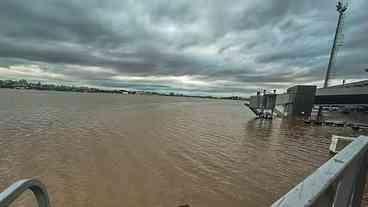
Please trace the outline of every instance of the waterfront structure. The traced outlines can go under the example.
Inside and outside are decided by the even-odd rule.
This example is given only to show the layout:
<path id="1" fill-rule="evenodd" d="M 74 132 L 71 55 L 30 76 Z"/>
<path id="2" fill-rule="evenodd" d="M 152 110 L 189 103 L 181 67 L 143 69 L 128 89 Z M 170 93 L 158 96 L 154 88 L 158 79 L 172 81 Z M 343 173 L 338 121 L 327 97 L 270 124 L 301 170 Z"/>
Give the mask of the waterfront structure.
<path id="1" fill-rule="evenodd" d="M 302 85 L 298 85 L 293 87 L 289 88 L 285 94 L 281 94 L 277 97 L 276 101 L 277 111 L 281 112 L 281 115 L 286 117 L 291 116 L 310 116 L 314 103 L 315 96 L 316 92 L 316 86 Z"/>
<path id="2" fill-rule="evenodd" d="M 311 112 L 314 104 L 314 100 L 316 91 L 316 86 L 301 85 L 297 85 L 288 89 L 286 93 L 282 94 L 275 94 L 277 93 L 269 94 L 264 93 L 262 97 L 258 91 L 257 96 L 251 96 L 248 106 L 257 116 L 261 116 L 266 113 L 271 113 L 276 112 L 280 116 L 284 117 L 299 116 L 308 116 Z"/>
<path id="3" fill-rule="evenodd" d="M 317 90 L 315 104 L 321 105 L 328 104 L 368 104 L 368 80 L 363 80 L 365 81 L 360 81 L 346 84 L 338 85 L 325 88 L 321 88 Z"/>
<path id="4" fill-rule="evenodd" d="M 249 104 L 245 104 L 258 116 L 262 115 L 265 111 L 269 113 L 274 112 L 282 117 L 309 116 L 311 113 L 314 105 L 364 105 L 368 104 L 368 79 L 363 81 L 360 81 L 346 84 L 338 85 L 325 88 L 317 88 L 316 86 L 300 85 L 294 86 L 288 89 L 286 93 L 282 94 L 277 94 L 273 93 L 269 94 L 264 93 L 262 96 L 258 91 L 257 96 L 251 96 L 249 100 Z"/>
<path id="5" fill-rule="evenodd" d="M 276 100 L 277 94 L 275 93 L 271 94 L 267 94 L 266 91 L 265 89 L 262 96 L 259 91 L 257 94 L 258 95 L 250 97 L 249 102 L 250 103 L 246 105 L 258 116 L 267 116 L 272 117 L 274 111 Z"/>

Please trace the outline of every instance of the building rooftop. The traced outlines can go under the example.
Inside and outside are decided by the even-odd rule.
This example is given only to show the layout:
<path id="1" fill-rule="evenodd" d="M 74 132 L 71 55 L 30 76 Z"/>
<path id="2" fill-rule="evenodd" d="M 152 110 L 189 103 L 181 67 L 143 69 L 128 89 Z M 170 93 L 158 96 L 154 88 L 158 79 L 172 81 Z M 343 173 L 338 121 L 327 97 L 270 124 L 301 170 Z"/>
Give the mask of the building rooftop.
<path id="1" fill-rule="evenodd" d="M 368 80 L 364 80 L 362 81 L 361 81 L 350 83 L 338 85 L 332 86 L 327 88 L 346 88 L 361 87 L 368 87 Z"/>

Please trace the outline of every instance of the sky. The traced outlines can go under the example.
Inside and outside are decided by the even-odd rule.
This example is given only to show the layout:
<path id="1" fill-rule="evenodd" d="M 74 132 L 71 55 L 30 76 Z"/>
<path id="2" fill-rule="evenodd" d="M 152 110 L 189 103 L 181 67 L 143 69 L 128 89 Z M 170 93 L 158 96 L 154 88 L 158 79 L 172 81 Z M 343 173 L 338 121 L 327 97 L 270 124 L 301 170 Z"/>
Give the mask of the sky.
<path id="1" fill-rule="evenodd" d="M 116 89 L 141 90 L 161 92 L 173 92 L 197 95 L 236 95 L 247 96 L 261 89 L 281 91 L 295 84 L 321 84 L 328 62 L 329 54 L 337 22 L 336 1 L 332 0 L 167 0 L 19 0 L 0 0 L 0 79 L 24 79 L 51 83 Z M 337 84 L 344 78 L 350 81 L 368 78 L 368 73 L 364 72 L 368 65 L 368 0 L 351 0 L 344 24 L 344 46 L 339 49 L 339 53 L 332 76 Z"/>

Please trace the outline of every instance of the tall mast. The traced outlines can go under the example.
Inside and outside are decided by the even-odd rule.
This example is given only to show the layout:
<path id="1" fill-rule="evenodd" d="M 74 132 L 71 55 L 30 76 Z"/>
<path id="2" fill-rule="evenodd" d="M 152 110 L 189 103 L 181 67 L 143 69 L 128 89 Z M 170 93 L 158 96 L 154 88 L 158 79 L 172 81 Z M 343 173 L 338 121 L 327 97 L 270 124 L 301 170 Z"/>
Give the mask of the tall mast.
<path id="1" fill-rule="evenodd" d="M 342 5 L 344 4 L 340 1 L 339 0 L 336 6 L 336 7 L 339 14 L 338 21 L 334 38 L 333 45 L 331 50 L 330 55 L 328 66 L 325 77 L 324 84 L 324 88 L 328 87 L 329 80 L 330 78 L 331 70 L 334 64 L 337 53 L 337 47 L 340 45 L 337 45 L 338 41 L 338 39 L 342 31 L 342 26 L 343 22 L 344 14 L 347 9 L 347 5 Z"/>

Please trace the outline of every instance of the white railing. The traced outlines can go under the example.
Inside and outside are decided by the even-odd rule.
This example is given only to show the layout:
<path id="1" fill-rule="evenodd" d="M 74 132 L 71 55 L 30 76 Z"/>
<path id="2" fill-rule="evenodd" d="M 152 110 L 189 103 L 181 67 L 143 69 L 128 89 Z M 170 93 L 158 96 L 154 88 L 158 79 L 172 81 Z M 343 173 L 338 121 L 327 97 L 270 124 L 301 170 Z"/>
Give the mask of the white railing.
<path id="1" fill-rule="evenodd" d="M 28 179 L 26 180 L 20 180 L 13 184 L 4 191 L 0 193 L 0 207 L 7 207 L 17 199 L 21 194 L 27 190 L 31 190 L 35 196 L 36 199 L 39 207 L 50 207 L 50 204 L 48 195 L 47 191 L 45 187 L 40 181 L 32 179 Z"/>
<path id="2" fill-rule="evenodd" d="M 355 138 L 353 137 L 348 137 L 332 135 L 331 142 L 329 149 L 330 153 L 331 153 L 335 154 L 339 152 L 341 148 L 343 148 L 348 144 L 355 140 Z"/>
<path id="3" fill-rule="evenodd" d="M 318 169 L 312 174 L 273 204 L 271 207 L 351 207 L 360 207 L 364 190 L 367 168 L 368 137 L 360 136 L 342 150 Z"/>

